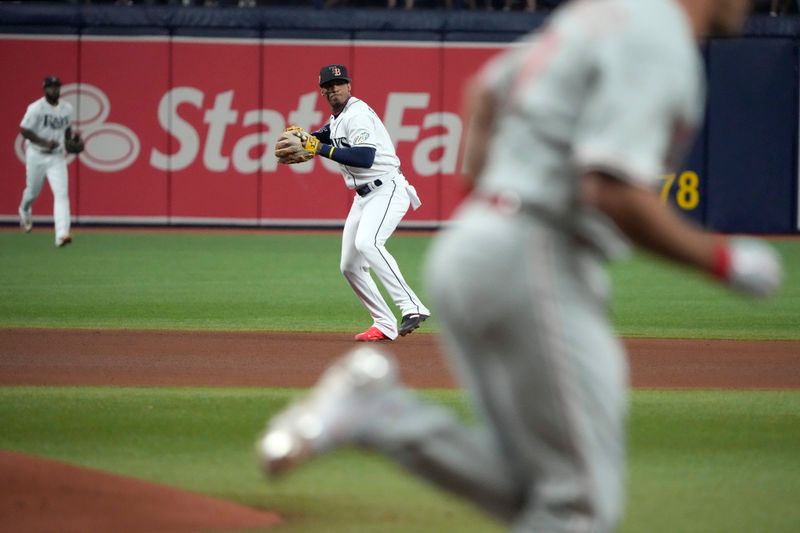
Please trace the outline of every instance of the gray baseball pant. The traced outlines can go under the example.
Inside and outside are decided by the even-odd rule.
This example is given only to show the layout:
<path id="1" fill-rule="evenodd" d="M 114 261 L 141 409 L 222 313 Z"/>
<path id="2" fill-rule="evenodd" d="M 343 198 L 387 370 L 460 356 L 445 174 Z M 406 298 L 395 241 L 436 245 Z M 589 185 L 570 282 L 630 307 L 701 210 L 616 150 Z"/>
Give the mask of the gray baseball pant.
<path id="1" fill-rule="evenodd" d="M 429 258 L 427 284 L 443 326 L 443 335 L 451 364 L 469 394 L 479 416 L 478 425 L 467 425 L 445 409 L 426 402 L 407 389 L 397 390 L 393 417 L 374 420 L 363 443 L 396 459 L 414 473 L 469 500 L 521 532 L 606 532 L 614 530 L 622 514 L 625 470 L 625 419 L 627 408 L 627 365 L 623 350 L 609 323 L 607 309 L 607 280 L 600 257 L 568 235 L 556 231 L 523 214 L 503 214 L 481 205 L 466 208 L 455 227 L 437 239 Z"/>

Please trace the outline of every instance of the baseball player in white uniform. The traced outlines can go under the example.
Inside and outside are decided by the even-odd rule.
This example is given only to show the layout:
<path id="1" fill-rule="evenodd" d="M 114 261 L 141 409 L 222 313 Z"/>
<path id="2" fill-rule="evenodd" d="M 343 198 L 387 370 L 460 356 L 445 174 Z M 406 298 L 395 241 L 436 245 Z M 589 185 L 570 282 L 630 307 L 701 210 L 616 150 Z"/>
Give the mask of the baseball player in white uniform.
<path id="1" fill-rule="evenodd" d="M 703 114 L 704 84 L 696 39 L 713 32 L 728 34 L 738 31 L 748 11 L 748 0 L 574 0 L 555 12 L 541 31 L 493 59 L 475 79 L 469 98 L 464 173 L 475 189 L 451 229 L 436 240 L 427 265 L 428 288 L 440 314 L 448 355 L 485 422 L 477 427 L 466 426 L 446 410 L 419 401 L 414 393 L 398 384 L 396 362 L 378 349 L 362 348 L 349 353 L 326 371 L 310 395 L 274 418 L 258 444 L 266 471 L 276 475 L 311 457 L 342 445 L 361 445 L 389 455 L 415 473 L 466 498 L 521 532 L 608 532 L 615 529 L 623 511 L 627 366 L 622 346 L 614 334 L 608 315 L 608 282 L 603 265 L 625 248 L 628 240 L 662 256 L 713 275 L 749 296 L 769 296 L 779 287 L 782 269 L 778 255 L 761 241 L 713 236 L 685 221 L 658 198 L 657 185 L 665 161 L 676 163 Z"/>
<path id="2" fill-rule="evenodd" d="M 328 124 L 311 134 L 319 140 L 316 154 L 338 162 L 346 186 L 355 192 L 353 203 L 344 225 L 340 270 L 373 319 L 373 326 L 355 336 L 356 341 L 373 341 L 392 340 L 410 333 L 430 316 L 430 312 L 405 280 L 394 258 L 384 246 L 411 205 L 416 210 L 421 204 L 414 187 L 409 184 L 400 170 L 400 162 L 389 134 L 379 117 L 365 102 L 351 95 L 351 79 L 344 65 L 336 64 L 321 67 L 319 81 L 320 91 L 331 107 L 332 113 Z M 376 274 L 402 315 L 400 327 L 370 274 L 370 270 Z"/>
<path id="3" fill-rule="evenodd" d="M 59 100 L 60 95 L 61 81 L 56 76 L 47 76 L 43 83 L 44 96 L 29 105 L 20 124 L 21 135 L 25 138 L 26 174 L 26 184 L 19 209 L 21 230 L 29 233 L 32 228 L 32 204 L 40 194 L 46 175 L 54 197 L 53 213 L 55 230 L 55 243 L 59 248 L 68 244 L 73 240 L 70 233 L 70 204 L 68 192 L 68 177 L 64 141 L 71 133 L 70 123 L 73 110 L 71 103 Z"/>

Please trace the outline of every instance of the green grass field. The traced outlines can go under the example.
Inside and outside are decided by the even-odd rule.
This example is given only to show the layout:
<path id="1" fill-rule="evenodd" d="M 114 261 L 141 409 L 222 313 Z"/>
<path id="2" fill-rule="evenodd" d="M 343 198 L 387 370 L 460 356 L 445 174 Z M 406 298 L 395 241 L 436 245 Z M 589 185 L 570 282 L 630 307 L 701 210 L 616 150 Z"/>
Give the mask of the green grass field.
<path id="1" fill-rule="evenodd" d="M 503 529 L 464 504 L 413 479 L 380 458 L 350 451 L 339 452 L 301 469 L 281 483 L 266 483 L 255 466 L 253 443 L 266 418 L 302 391 L 277 389 L 134 388 L 94 387 L 1 387 L 0 392 L 0 448 L 22 451 L 168 484 L 276 511 L 288 519 L 279 532 L 489 532 Z M 338 272 L 339 234 L 316 235 L 247 233 L 78 232 L 73 246 L 56 250 L 50 232 L 0 232 L 0 327 L 341 331 L 355 331 L 364 326 L 363 312 Z M 632 392 L 629 432 L 630 461 L 628 507 L 623 532 L 791 532 L 800 525 L 800 391 L 642 391 Z M 620 333 L 630 336 L 785 339 L 800 339 L 800 282 L 790 272 L 783 292 L 773 301 L 755 303 L 730 294 L 694 275 L 638 256 L 610 267 L 616 290 L 612 316 Z M 424 295 L 421 264 L 430 239 L 423 235 L 395 236 L 389 244 L 410 282 Z M 426 391 L 427 395 L 468 414 L 460 391 Z M 776 242 L 787 266 L 800 264 L 800 241 Z M 435 315 L 425 328 L 437 330 Z"/>
<path id="2" fill-rule="evenodd" d="M 230 233 L 111 232 L 77 233 L 75 245 L 56 250 L 49 231 L 26 235 L 13 232 L 0 232 L 0 327 L 55 327 L 303 331 L 360 331 L 366 323 L 363 310 L 338 271 L 340 237 L 338 232 L 315 235 L 300 234 Z M 610 269 L 614 284 L 613 317 L 620 335 L 662 337 L 800 339 L 800 281 L 790 276 L 779 297 L 766 302 L 752 302 L 704 280 L 702 276 L 636 255 L 630 261 L 614 264 Z M 410 283 L 424 299 L 423 258 L 431 239 L 425 235 L 396 236 L 388 243 Z M 800 241 L 775 242 L 788 266 L 800 264 Z M 425 328 L 436 330 L 435 315 Z"/>

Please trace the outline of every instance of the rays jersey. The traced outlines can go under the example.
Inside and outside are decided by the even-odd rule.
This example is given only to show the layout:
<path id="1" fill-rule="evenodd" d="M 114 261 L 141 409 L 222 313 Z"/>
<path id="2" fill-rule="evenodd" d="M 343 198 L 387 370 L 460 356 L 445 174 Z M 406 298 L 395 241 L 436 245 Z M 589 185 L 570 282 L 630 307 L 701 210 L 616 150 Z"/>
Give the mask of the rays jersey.
<path id="1" fill-rule="evenodd" d="M 665 168 L 679 164 L 703 114 L 705 91 L 703 64 L 685 14 L 672 0 L 578 0 L 555 13 L 544 30 L 498 56 L 486 66 L 478 79 L 502 103 L 496 114 L 497 131 L 488 149 L 489 157 L 477 187 L 490 194 L 509 192 L 554 220 L 570 220 L 561 227 L 572 227 L 610 256 L 626 248 L 623 240 L 609 220 L 580 206 L 577 197 L 580 177 L 588 171 L 600 171 L 643 187 L 656 187 Z"/>
<path id="2" fill-rule="evenodd" d="M 376 148 L 376 152 L 373 164 L 370 168 L 359 168 L 340 164 L 340 169 L 346 185 L 350 190 L 371 182 L 379 178 L 390 179 L 399 173 L 400 162 L 389 134 L 379 117 L 366 103 L 352 95 L 337 118 L 331 115 L 329 124 L 331 144 L 336 148 L 342 147 L 347 148 L 359 146 Z"/>
<path id="3" fill-rule="evenodd" d="M 32 131 L 38 136 L 46 140 L 53 140 L 58 142 L 60 146 L 54 152 L 63 152 L 63 146 L 66 129 L 70 126 L 70 118 L 74 109 L 71 104 L 61 99 L 56 106 L 50 105 L 44 96 L 29 105 L 19 126 Z M 27 147 L 42 152 L 46 152 L 45 148 L 28 142 Z"/>

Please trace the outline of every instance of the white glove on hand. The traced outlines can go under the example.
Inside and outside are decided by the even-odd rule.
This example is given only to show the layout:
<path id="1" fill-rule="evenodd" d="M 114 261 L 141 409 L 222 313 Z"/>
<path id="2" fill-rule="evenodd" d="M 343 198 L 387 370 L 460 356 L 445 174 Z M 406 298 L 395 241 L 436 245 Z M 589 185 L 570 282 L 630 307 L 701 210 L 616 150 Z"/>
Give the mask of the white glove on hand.
<path id="1" fill-rule="evenodd" d="M 774 249 L 763 241 L 747 238 L 735 238 L 729 240 L 726 244 L 720 245 L 715 252 L 714 266 L 713 270 L 715 274 L 729 284 L 732 288 L 750 296 L 762 298 L 770 296 L 775 293 L 781 282 L 782 276 L 782 267 L 780 257 Z"/>

